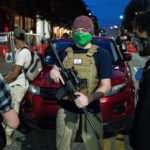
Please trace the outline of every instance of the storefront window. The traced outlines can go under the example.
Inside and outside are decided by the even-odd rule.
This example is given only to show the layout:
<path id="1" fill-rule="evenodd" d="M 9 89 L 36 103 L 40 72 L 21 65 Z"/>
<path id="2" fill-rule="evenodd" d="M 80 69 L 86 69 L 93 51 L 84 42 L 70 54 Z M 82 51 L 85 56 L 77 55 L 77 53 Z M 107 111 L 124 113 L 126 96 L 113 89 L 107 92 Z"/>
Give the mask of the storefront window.
<path id="1" fill-rule="evenodd" d="M 17 15 L 16 17 L 15 15 L 15 27 L 17 27 L 24 28 L 28 33 L 32 28 L 33 26 L 34 28 L 34 19 L 27 17 L 25 17 Z"/>

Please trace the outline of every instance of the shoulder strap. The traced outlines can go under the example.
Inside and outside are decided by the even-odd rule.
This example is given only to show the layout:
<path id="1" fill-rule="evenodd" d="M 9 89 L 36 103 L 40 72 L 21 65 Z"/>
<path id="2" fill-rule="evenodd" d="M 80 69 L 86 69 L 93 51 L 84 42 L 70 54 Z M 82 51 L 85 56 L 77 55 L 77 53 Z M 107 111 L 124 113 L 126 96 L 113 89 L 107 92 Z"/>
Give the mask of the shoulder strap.
<path id="1" fill-rule="evenodd" d="M 73 51 L 72 47 L 69 47 L 64 50 L 67 52 L 67 53 L 69 57 L 73 56 Z"/>
<path id="2" fill-rule="evenodd" d="M 31 66 L 34 60 L 34 53 L 26 46 L 25 46 L 21 48 L 20 51 L 25 48 L 29 50 L 31 54 L 31 61 L 27 69 L 24 69 L 25 74 L 27 71 Z"/>
<path id="3" fill-rule="evenodd" d="M 99 47 L 99 46 L 92 44 L 91 48 L 89 49 L 86 55 L 90 57 L 94 55 L 95 52 L 97 52 L 97 50 Z"/>
<path id="4" fill-rule="evenodd" d="M 30 52 L 30 50 L 27 46 L 23 46 L 25 47 L 22 47 L 19 51 L 23 50 L 25 48 L 29 50 Z"/>

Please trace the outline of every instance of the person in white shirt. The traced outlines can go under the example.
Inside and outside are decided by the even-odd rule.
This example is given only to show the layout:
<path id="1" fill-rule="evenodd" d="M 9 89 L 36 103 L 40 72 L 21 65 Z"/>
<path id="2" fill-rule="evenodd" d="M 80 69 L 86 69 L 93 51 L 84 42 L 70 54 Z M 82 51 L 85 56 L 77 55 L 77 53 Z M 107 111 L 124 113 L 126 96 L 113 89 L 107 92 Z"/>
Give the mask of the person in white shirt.
<path id="1" fill-rule="evenodd" d="M 5 77 L 6 82 L 9 84 L 11 93 L 12 99 L 14 106 L 14 108 L 18 114 L 19 110 L 20 103 L 26 92 L 28 88 L 29 84 L 29 83 L 25 76 L 24 70 L 28 68 L 30 64 L 31 60 L 31 53 L 27 47 L 26 48 L 25 39 L 25 32 L 24 30 L 20 28 L 16 28 L 14 31 L 14 43 L 17 50 L 16 49 L 15 60 L 15 64 L 12 69 Z M 7 145 L 9 145 L 12 143 L 13 131 L 15 130 L 8 127 L 6 127 L 6 131 Z"/>

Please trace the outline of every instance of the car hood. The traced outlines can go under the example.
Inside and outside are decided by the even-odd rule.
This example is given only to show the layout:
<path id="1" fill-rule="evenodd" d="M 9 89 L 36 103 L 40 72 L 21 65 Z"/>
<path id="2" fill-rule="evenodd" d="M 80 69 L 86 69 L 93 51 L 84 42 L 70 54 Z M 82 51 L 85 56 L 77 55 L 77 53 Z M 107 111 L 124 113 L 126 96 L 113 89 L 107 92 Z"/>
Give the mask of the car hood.
<path id="1" fill-rule="evenodd" d="M 48 66 L 44 66 L 42 70 L 36 79 L 34 81 L 33 80 L 31 84 L 37 86 L 43 87 L 58 88 L 60 87 L 60 85 L 55 83 L 51 80 L 50 79 L 50 71 L 52 67 L 52 65 L 46 65 Z"/>

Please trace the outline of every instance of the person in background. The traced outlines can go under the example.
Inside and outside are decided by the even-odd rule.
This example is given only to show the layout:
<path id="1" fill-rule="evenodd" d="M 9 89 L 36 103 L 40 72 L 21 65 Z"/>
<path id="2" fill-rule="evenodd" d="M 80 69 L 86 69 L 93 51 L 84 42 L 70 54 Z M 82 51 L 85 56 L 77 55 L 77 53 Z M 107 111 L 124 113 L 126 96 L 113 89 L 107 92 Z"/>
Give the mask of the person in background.
<path id="1" fill-rule="evenodd" d="M 60 58 L 66 68 L 70 68 L 74 67 L 77 73 L 78 77 L 87 81 L 87 85 L 74 94 L 78 97 L 74 100 L 76 101 L 71 101 L 69 97 L 66 101 L 64 97 L 64 99 L 59 101 L 58 104 L 60 107 L 57 114 L 56 129 L 56 144 L 57 150 L 71 150 L 75 139 L 79 139 L 80 136 L 85 145 L 87 150 L 102 150 L 103 129 L 102 118 L 100 114 L 99 98 L 103 97 L 111 88 L 112 66 L 110 55 L 106 51 L 95 45 L 91 44 L 92 37 L 94 33 L 94 26 L 92 20 L 87 16 L 82 15 L 76 18 L 73 23 L 72 32 L 73 32 L 72 37 L 75 42 L 73 46 L 69 47 L 64 51 L 60 54 Z M 56 83 L 60 82 L 63 84 L 65 84 L 63 79 L 61 75 L 59 65 L 56 63 L 50 72 L 50 78 Z M 91 119 L 96 129 L 100 135 L 100 139 L 97 140 L 95 135 L 92 130 L 88 122 L 85 118 L 85 114 L 79 113 L 81 112 L 80 108 L 88 107 L 89 111 L 90 110 L 88 115 Z"/>
<path id="2" fill-rule="evenodd" d="M 130 137 L 130 145 L 132 146 L 133 150 L 149 150 L 150 148 L 150 118 L 149 120 L 150 112 L 150 59 L 148 59 L 143 69 L 142 76 L 139 83 L 138 98 L 138 99 L 133 120 L 133 122 L 129 137 Z M 134 21 L 133 27 L 133 31 L 140 40 L 141 46 L 140 45 L 141 49 L 138 54 L 142 57 L 149 57 L 150 55 L 150 10 L 147 10 L 147 11 L 140 13 L 137 15 Z"/>
<path id="3" fill-rule="evenodd" d="M 120 35 L 116 37 L 116 44 L 118 45 L 121 52 L 126 52 L 127 50 L 127 46 L 131 41 L 130 33 L 126 30 L 125 29 L 121 29 L 120 34 Z"/>
<path id="4" fill-rule="evenodd" d="M 19 119 L 17 114 L 13 107 L 13 105 L 11 99 L 10 91 L 9 87 L 5 81 L 2 75 L 0 73 L 0 113 L 2 117 L 1 120 L 2 118 L 0 125 L 0 150 L 1 150 L 5 147 L 6 143 L 6 141 L 5 132 L 3 127 L 2 122 L 8 126 L 14 129 L 16 129 L 18 127 L 19 123 Z"/>
<path id="5" fill-rule="evenodd" d="M 63 39 L 69 39 L 69 34 L 68 33 L 64 33 L 62 36 Z"/>
<path id="6" fill-rule="evenodd" d="M 12 69 L 5 77 L 6 82 L 9 83 L 12 99 L 12 101 L 14 105 L 14 108 L 18 114 L 19 110 L 19 109 L 21 101 L 23 98 L 28 88 L 29 84 L 29 83 L 25 76 L 24 70 L 27 69 L 28 69 L 29 66 L 31 61 L 31 53 L 27 47 L 25 43 L 25 32 L 24 30 L 20 28 L 16 28 L 14 31 L 14 43 L 17 50 L 16 49 L 15 60 L 15 64 Z M 8 127 L 6 127 L 6 131 L 7 145 L 10 145 L 12 142 L 13 132 L 14 130 Z"/>

